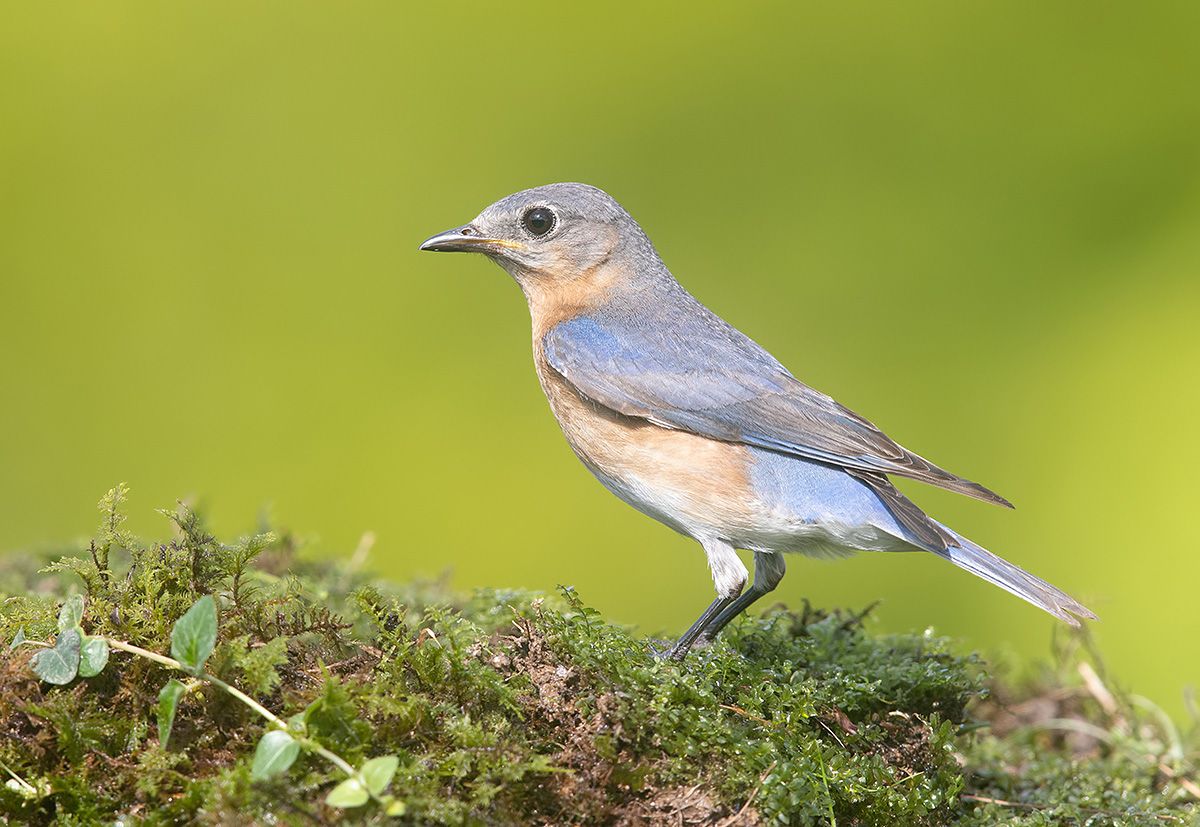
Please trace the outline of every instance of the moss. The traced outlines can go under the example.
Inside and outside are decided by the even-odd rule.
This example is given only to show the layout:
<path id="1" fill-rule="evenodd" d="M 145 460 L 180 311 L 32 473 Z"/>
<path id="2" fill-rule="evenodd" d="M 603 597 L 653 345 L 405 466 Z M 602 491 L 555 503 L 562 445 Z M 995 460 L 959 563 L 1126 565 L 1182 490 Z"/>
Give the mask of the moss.
<path id="1" fill-rule="evenodd" d="M 211 536 L 199 515 L 184 506 L 167 514 L 174 535 L 156 544 L 139 541 L 122 528 L 123 487 L 106 496 L 95 541 L 48 564 L 29 555 L 9 556 L 0 575 L 5 594 L 0 634 L 49 640 L 59 605 L 72 590 L 87 594 L 83 628 L 159 652 L 169 652 L 172 624 L 204 593 L 217 597 L 221 635 L 207 669 L 285 717 L 304 712 L 309 735 L 355 764 L 385 754 L 401 759 L 391 790 L 405 805 L 404 821 L 422 824 L 791 824 L 898 825 L 1186 824 L 1197 818 L 1197 732 L 1181 732 L 1154 709 L 1109 691 L 1081 646 L 1059 654 L 1058 667 L 1035 683 L 1014 689 L 988 676 L 979 658 L 958 656 L 946 640 L 930 635 L 872 635 L 859 613 L 775 609 L 732 625 L 721 641 L 679 664 L 654 657 L 655 644 L 606 622 L 570 588 L 551 596 L 491 590 L 460 598 L 438 585 L 380 583 L 343 565 L 307 559 L 290 535 L 266 532 L 226 544 Z M 0 658 L 0 759 L 9 783 L 0 790 L 0 814 L 13 824 L 327 822 L 344 817 L 323 802 L 341 772 L 309 753 L 272 781 L 253 781 L 249 767 L 263 721 L 209 685 L 183 696 L 166 750 L 158 742 L 154 710 L 169 669 L 118 651 L 102 674 L 57 688 L 38 682 L 29 668 L 30 649 L 21 646 Z M 370 804 L 350 816 L 368 822 L 389 820 Z"/>

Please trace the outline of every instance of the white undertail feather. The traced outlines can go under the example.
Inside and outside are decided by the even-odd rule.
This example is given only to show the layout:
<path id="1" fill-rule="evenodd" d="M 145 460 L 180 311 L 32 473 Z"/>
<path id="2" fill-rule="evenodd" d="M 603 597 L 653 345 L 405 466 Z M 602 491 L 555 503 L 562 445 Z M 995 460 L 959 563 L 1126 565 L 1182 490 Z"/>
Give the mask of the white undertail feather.
<path id="1" fill-rule="evenodd" d="M 748 570 L 742 562 L 733 547 L 719 540 L 709 540 L 702 543 L 707 556 L 715 587 L 719 597 L 735 597 L 741 592 L 748 578 Z"/>

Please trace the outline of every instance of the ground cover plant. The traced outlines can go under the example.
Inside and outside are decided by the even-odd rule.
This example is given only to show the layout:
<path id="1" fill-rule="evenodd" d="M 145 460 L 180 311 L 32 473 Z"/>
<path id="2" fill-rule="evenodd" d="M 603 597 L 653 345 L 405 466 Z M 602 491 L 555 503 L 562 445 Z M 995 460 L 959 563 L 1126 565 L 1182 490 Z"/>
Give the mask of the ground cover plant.
<path id="1" fill-rule="evenodd" d="M 378 581 L 361 570 L 369 539 L 348 563 L 321 562 L 305 555 L 293 535 L 268 530 L 227 543 L 214 538 L 197 513 L 183 504 L 163 514 L 171 536 L 147 543 L 122 528 L 127 490 L 118 486 L 101 501 L 101 525 L 91 543 L 60 556 L 10 555 L 0 562 L 0 632 L 11 645 L 0 657 L 0 818 L 12 824 L 329 823 L 723 825 L 747 824 L 910 825 L 1192 824 L 1198 818 L 1198 728 L 1179 727 L 1149 702 L 1115 690 L 1082 637 L 1066 638 L 1039 678 L 1015 686 L 989 674 L 985 663 L 931 634 L 872 635 L 865 612 L 772 609 L 734 623 L 719 642 L 678 664 L 654 656 L 655 643 L 604 620 L 570 588 L 550 595 L 491 589 L 460 597 L 437 583 L 398 584 Z"/>

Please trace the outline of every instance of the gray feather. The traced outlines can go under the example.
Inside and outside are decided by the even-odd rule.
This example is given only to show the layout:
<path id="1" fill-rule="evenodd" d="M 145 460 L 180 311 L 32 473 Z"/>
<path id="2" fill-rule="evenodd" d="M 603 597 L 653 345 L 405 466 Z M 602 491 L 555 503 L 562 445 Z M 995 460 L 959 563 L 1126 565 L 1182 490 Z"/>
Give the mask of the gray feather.
<path id="1" fill-rule="evenodd" d="M 956 543 L 954 536 L 926 514 L 914 503 L 904 495 L 882 474 L 850 469 L 846 469 L 847 473 L 867 485 L 883 502 L 891 514 L 923 544 L 929 549 L 934 551 L 945 550 Z"/>
<path id="2" fill-rule="evenodd" d="M 1073 626 L 1080 626 L 1078 618 L 1093 620 L 1098 619 L 1096 615 L 1065 592 L 942 526 L 947 531 L 953 535 L 957 544 L 935 554 L 1044 610 Z"/>

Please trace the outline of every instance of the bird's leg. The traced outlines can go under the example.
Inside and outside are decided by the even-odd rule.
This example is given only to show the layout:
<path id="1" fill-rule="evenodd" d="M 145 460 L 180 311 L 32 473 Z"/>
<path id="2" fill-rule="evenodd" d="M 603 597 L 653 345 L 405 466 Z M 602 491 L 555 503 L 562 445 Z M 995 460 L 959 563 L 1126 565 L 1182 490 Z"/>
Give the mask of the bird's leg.
<path id="1" fill-rule="evenodd" d="M 737 597 L 718 597 L 689 628 L 667 652 L 667 657 L 674 660 L 681 660 L 686 656 L 697 639 L 703 632 L 707 625 L 711 623 L 719 614 L 723 610 L 735 601 Z"/>
<path id="2" fill-rule="evenodd" d="M 783 553 L 755 552 L 755 575 L 753 584 L 747 591 L 728 603 L 710 623 L 701 632 L 698 638 L 700 642 L 711 641 L 730 622 L 757 600 L 774 589 L 783 578 L 785 571 Z"/>
<path id="3" fill-rule="evenodd" d="M 688 652 L 698 637 L 705 633 L 707 627 L 733 604 L 737 601 L 745 585 L 748 573 L 733 547 L 721 540 L 711 540 L 702 543 L 709 562 L 718 596 L 669 651 L 668 657 L 681 660 Z"/>

